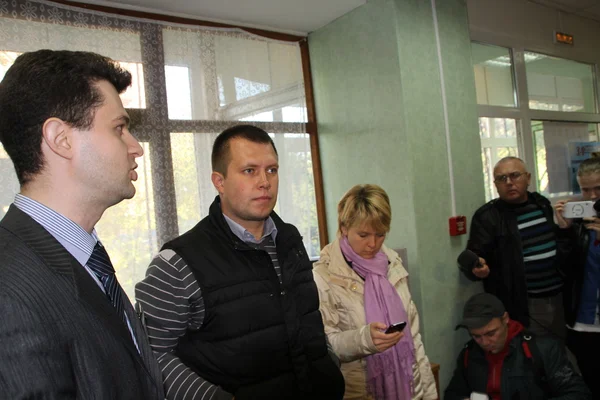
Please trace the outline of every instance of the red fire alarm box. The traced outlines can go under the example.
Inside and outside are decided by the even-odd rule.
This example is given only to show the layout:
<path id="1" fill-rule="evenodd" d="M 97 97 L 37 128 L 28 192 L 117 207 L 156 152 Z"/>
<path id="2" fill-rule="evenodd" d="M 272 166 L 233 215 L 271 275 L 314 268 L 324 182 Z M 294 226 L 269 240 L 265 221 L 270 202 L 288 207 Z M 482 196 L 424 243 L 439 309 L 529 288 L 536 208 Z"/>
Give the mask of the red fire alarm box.
<path id="1" fill-rule="evenodd" d="M 467 223 L 466 216 L 453 216 L 455 217 L 450 217 L 449 222 L 449 232 L 451 236 L 455 236 L 462 235 L 467 233 Z"/>

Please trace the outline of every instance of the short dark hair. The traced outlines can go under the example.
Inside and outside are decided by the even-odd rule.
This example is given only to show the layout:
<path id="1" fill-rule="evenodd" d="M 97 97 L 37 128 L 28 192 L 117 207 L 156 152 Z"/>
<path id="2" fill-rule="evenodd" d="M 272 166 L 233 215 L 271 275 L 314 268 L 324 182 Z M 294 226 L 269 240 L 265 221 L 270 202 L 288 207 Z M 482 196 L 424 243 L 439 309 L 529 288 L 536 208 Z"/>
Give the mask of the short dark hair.
<path id="1" fill-rule="evenodd" d="M 276 155 L 278 154 L 274 142 L 267 132 L 253 125 L 237 125 L 227 129 L 218 135 L 213 145 L 212 155 L 211 159 L 213 171 L 218 172 L 225 176 L 231 158 L 230 155 L 230 141 L 237 138 L 247 140 L 256 143 L 267 144 L 271 144 L 274 150 Z"/>
<path id="2" fill-rule="evenodd" d="M 43 125 L 48 118 L 57 117 L 77 129 L 88 129 L 92 126 L 96 110 L 105 100 L 94 84 L 105 79 L 114 86 L 118 93 L 122 93 L 131 83 L 131 74 L 109 58 L 89 52 L 40 50 L 21 54 L 8 70 L 0 85 L 0 140 L 13 162 L 20 185 L 24 184 L 43 169 L 43 156 L 41 151 L 42 133 Z"/>

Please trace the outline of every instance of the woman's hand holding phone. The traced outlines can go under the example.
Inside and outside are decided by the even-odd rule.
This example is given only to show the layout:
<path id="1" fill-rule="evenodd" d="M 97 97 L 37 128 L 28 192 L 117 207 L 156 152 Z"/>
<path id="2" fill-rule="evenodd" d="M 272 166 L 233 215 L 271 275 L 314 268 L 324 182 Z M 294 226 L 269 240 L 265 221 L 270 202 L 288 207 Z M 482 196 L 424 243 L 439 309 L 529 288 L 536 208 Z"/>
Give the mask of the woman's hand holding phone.
<path id="1" fill-rule="evenodd" d="M 388 327 L 385 323 L 379 322 L 374 322 L 370 324 L 370 332 L 372 340 L 379 353 L 388 349 L 393 346 L 404 336 L 404 332 L 399 332 L 385 333 L 385 331 Z"/>
<path id="2" fill-rule="evenodd" d="M 386 335 L 387 334 L 395 332 L 402 332 L 406 326 L 407 324 L 406 320 L 401 322 L 392 324 L 390 326 L 389 325 L 385 331 Z"/>

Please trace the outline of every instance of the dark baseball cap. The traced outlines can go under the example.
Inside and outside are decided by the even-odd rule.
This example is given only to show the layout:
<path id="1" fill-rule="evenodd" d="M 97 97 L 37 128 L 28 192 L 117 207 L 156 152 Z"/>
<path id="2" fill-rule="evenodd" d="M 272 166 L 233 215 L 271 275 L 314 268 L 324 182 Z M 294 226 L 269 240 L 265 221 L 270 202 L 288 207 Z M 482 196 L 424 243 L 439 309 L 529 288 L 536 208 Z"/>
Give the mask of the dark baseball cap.
<path id="1" fill-rule="evenodd" d="M 459 325 L 456 326 L 455 330 L 460 328 L 475 329 L 480 328 L 486 325 L 494 318 L 502 317 L 506 311 L 504 306 L 500 300 L 494 295 L 487 293 L 480 293 L 473 296 L 465 303 L 462 320 Z"/>

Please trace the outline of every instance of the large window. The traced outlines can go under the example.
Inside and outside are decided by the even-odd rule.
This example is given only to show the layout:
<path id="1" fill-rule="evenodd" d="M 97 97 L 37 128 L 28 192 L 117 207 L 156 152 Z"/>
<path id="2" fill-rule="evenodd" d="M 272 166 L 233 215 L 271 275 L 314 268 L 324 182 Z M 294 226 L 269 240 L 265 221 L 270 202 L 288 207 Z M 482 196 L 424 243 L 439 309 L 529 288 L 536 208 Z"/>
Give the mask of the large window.
<path id="1" fill-rule="evenodd" d="M 576 123 L 549 121 L 535 121 L 531 123 L 534 138 L 535 154 L 535 164 L 538 190 L 551 197 L 557 197 L 579 193 L 579 189 L 576 179 L 576 174 L 579 163 L 583 160 L 595 156 L 600 156 L 600 147 L 597 124 Z"/>
<path id="2" fill-rule="evenodd" d="M 477 43 L 472 43 L 472 53 L 477 99 L 478 104 L 487 106 L 507 108 L 516 106 L 516 97 L 511 49 Z M 479 128 L 481 144 L 481 153 L 485 187 L 486 200 L 488 201 L 495 197 L 496 193 L 493 181 L 493 167 L 502 158 L 508 156 L 519 156 L 518 135 L 519 121 L 513 118 L 493 118 L 483 116 L 479 117 Z"/>
<path id="3" fill-rule="evenodd" d="M 475 78 L 477 98 L 478 104 L 482 104 L 496 106 L 515 106 L 515 97 L 513 79 L 512 59 L 510 50 L 502 47 L 492 46 L 476 43 L 472 43 L 472 55 Z"/>
<path id="4" fill-rule="evenodd" d="M 472 57 L 479 109 L 479 124 L 486 197 L 487 201 L 497 196 L 493 183 L 493 165 L 504 156 L 517 156 L 524 159 L 533 177 L 530 190 L 536 190 L 551 198 L 557 198 L 576 194 L 578 189 L 574 174 L 580 161 L 593 155 L 600 155 L 598 128 L 600 117 L 598 113 L 595 65 L 520 49 L 512 49 L 473 42 L 472 47 Z"/>
<path id="5" fill-rule="evenodd" d="M 310 255 L 316 258 L 320 249 L 310 141 L 306 128 L 307 116 L 299 43 L 266 39 L 235 29 L 230 30 L 173 25 L 86 11 L 71 7 L 23 0 L 15 0 L 0 8 L 0 27 L 4 33 L 0 51 L 0 73 L 2 77 L 19 53 L 44 48 L 93 51 L 113 58 L 132 73 L 133 85 L 121 97 L 132 118 L 132 130 L 144 147 L 145 155 L 138 162 L 139 179 L 136 183 L 137 195 L 108 210 L 96 228 L 110 254 L 125 292 L 132 298 L 134 285 L 143 278 L 147 265 L 163 243 L 189 229 L 205 216 L 216 194 L 210 180 L 210 153 L 215 136 L 224 129 L 243 121 L 259 126 L 271 134 L 278 149 L 281 181 L 276 209 L 283 219 L 295 224 L 301 232 Z M 0 216 L 4 215 L 18 188 L 12 164 L 0 146 L 0 183 L 3 189 L 0 198 Z"/>
<path id="6" fill-rule="evenodd" d="M 486 192 L 486 200 L 489 201 L 495 197 L 495 191 L 493 170 L 493 166 L 501 159 L 508 156 L 519 156 L 517 136 L 518 138 L 518 123 L 515 119 L 481 117 L 479 120 L 479 126 L 482 151 L 482 160 Z"/>
<path id="7" fill-rule="evenodd" d="M 571 112 L 595 112 L 596 108 L 594 92 L 594 78 L 593 69 L 591 65 L 531 52 L 524 52 L 529 100 L 529 108 L 539 110 L 547 110 Z"/>
<path id="8" fill-rule="evenodd" d="M 0 190 L 0 218 L 2 218 L 6 213 L 14 198 L 15 193 L 18 193 L 19 187 L 17 179 L 15 174 L 13 165 L 8 155 L 0 143 L 0 186 L 3 190 Z"/>

